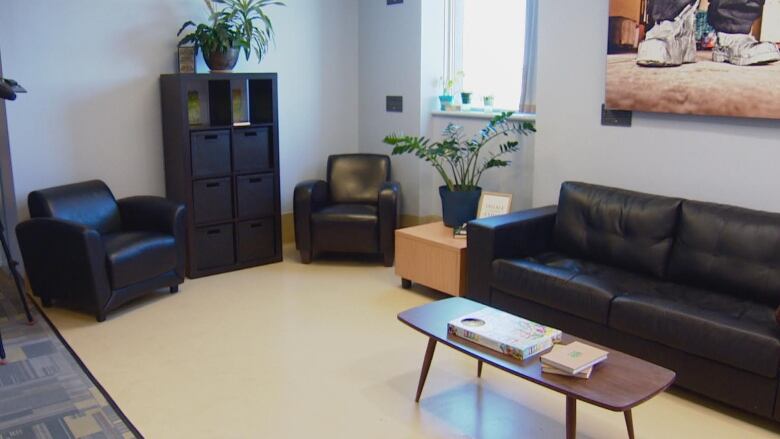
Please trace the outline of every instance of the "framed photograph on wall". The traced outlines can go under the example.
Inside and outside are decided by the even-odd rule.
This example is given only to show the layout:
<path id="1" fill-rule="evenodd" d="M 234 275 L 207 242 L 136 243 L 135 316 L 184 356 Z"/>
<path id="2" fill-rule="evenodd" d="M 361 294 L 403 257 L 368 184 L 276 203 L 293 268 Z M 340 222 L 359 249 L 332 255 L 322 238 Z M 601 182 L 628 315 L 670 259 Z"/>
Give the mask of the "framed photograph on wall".
<path id="1" fill-rule="evenodd" d="M 606 108 L 617 110 L 721 116 L 780 119 L 780 0 L 609 0 L 606 83 Z"/>
<path id="2" fill-rule="evenodd" d="M 510 213 L 512 200 L 512 194 L 486 192 L 482 192 L 478 206 L 477 217 L 480 218 L 484 218 L 502 215 Z"/>

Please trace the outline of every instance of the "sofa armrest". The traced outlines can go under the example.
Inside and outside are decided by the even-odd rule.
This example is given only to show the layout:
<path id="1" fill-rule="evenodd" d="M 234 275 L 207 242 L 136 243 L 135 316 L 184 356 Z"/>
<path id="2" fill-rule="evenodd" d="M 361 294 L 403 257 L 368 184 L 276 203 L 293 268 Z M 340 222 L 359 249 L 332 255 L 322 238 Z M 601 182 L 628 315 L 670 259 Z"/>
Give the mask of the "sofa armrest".
<path id="1" fill-rule="evenodd" d="M 85 309 L 92 310 L 99 316 L 103 314 L 104 308 L 111 296 L 111 289 L 106 268 L 106 255 L 99 232 L 78 223 L 51 218 L 35 218 L 21 223 L 15 228 L 26 271 L 33 291 L 46 305 L 53 300 L 63 299 Z"/>
<path id="2" fill-rule="evenodd" d="M 126 231 L 137 230 L 163 233 L 173 235 L 176 243 L 177 255 L 176 273 L 183 282 L 185 274 L 186 250 L 186 207 L 182 204 L 161 197 L 151 196 L 136 196 L 117 200 L 122 224 L 122 229 Z"/>
<path id="3" fill-rule="evenodd" d="M 401 188 L 399 182 L 385 182 L 381 188 L 378 197 L 379 237 L 380 251 L 383 253 L 386 266 L 392 266 L 394 259 L 394 238 L 395 230 L 400 226 L 400 206 Z"/>
<path id="4" fill-rule="evenodd" d="M 310 226 L 311 214 L 321 208 L 327 203 L 328 193 L 328 185 L 325 181 L 319 180 L 307 180 L 296 185 L 294 192 L 294 217 L 296 248 L 300 250 L 309 250 L 311 247 L 311 230 Z"/>
<path id="5" fill-rule="evenodd" d="M 504 215 L 471 221 L 468 225 L 467 241 L 468 279 L 467 298 L 487 304 L 490 300 L 490 291 L 492 263 L 495 259 L 506 258 L 520 258 L 544 252 L 551 249 L 552 232 L 556 216 L 557 206 L 548 206 Z"/>

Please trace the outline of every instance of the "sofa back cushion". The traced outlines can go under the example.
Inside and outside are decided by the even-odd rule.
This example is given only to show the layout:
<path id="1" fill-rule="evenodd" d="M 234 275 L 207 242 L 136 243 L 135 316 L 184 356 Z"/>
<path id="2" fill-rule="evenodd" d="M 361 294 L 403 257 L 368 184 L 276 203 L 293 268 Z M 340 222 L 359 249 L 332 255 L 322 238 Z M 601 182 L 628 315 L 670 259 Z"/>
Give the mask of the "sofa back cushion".
<path id="1" fill-rule="evenodd" d="M 659 277 L 664 276 L 677 224 L 681 199 L 671 198 L 582 183 L 567 182 L 562 184 L 554 233 L 554 241 L 557 248 L 567 254 Z"/>
<path id="2" fill-rule="evenodd" d="M 780 303 L 780 214 L 764 212 L 729 206 L 693 201 L 683 201 L 681 218 L 669 266 L 669 277 L 675 281 L 714 290 L 777 307 Z"/>

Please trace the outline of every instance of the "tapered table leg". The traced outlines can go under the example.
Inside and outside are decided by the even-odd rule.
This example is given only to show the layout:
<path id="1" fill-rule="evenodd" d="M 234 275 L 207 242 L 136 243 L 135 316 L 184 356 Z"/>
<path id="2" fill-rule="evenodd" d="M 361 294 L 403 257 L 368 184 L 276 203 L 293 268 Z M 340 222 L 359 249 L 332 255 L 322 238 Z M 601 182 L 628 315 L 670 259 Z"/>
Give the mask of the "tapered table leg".
<path id="1" fill-rule="evenodd" d="M 566 439 L 575 439 L 576 435 L 576 399 L 567 395 L 566 404 Z"/>
<path id="2" fill-rule="evenodd" d="M 480 360 L 478 360 L 478 377 L 481 378 L 483 366 L 483 362 Z"/>
<path id="3" fill-rule="evenodd" d="M 632 414 L 631 410 L 626 410 L 624 413 L 628 434 L 629 439 L 633 439 L 635 438 L 634 431 Z"/>
<path id="4" fill-rule="evenodd" d="M 431 337 L 428 342 L 420 377 L 419 379 L 418 388 L 416 393 L 415 402 L 419 402 L 424 385 L 428 374 L 434 353 L 436 345 L 436 340 Z"/>

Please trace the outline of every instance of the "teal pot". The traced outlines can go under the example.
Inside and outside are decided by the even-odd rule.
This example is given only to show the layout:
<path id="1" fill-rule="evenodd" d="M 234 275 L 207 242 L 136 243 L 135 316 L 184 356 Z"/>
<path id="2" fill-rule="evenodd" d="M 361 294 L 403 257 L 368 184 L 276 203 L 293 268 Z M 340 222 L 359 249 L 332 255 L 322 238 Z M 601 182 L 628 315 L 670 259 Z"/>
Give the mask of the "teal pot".
<path id="1" fill-rule="evenodd" d="M 476 218 L 479 200 L 483 189 L 479 188 L 471 191 L 450 191 L 447 186 L 440 186 L 439 191 L 442 202 L 443 221 L 446 226 L 451 227 L 458 227 Z"/>
<path id="2" fill-rule="evenodd" d="M 446 111 L 447 107 L 448 106 L 452 104 L 453 100 L 453 96 L 443 95 L 439 97 L 441 111 Z"/>
<path id="3" fill-rule="evenodd" d="M 240 53 L 240 48 L 232 48 L 224 52 L 220 52 L 204 53 L 204 59 L 207 65 L 212 72 L 231 72 L 237 63 Z"/>
<path id="4" fill-rule="evenodd" d="M 470 92 L 462 92 L 461 95 L 462 104 L 467 105 L 471 104 L 471 99 L 472 93 Z"/>

